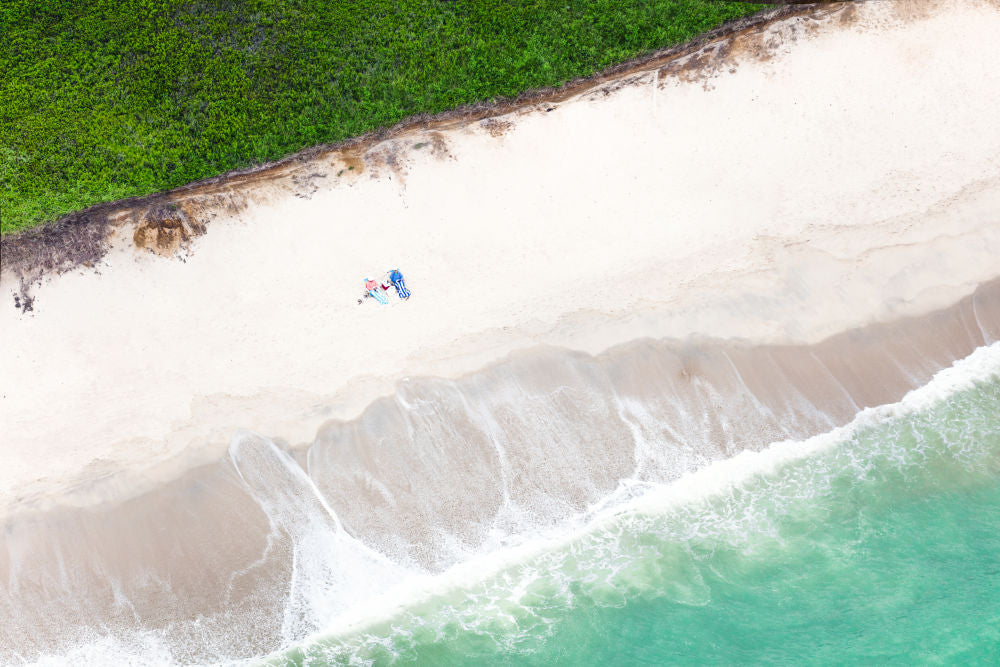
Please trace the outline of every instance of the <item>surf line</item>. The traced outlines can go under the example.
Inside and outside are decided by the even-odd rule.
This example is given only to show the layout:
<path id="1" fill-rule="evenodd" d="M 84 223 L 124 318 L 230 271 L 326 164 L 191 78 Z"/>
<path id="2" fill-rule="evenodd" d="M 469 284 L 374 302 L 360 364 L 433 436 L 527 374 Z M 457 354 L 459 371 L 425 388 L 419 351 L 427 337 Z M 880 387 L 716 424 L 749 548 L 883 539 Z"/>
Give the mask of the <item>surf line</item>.
<path id="1" fill-rule="evenodd" d="M 652 484 L 635 480 L 622 480 L 617 489 L 562 525 L 531 535 L 512 536 L 516 542 L 491 552 L 480 553 L 437 574 L 408 571 L 411 575 L 356 607 L 332 617 L 323 629 L 293 645 L 304 646 L 319 639 L 336 640 L 389 620 L 411 607 L 454 590 L 471 588 L 487 579 L 548 552 L 557 550 L 626 517 L 656 515 L 676 506 L 707 499 L 725 492 L 741 482 L 773 472 L 785 465 L 834 448 L 848 441 L 861 429 L 910 415 L 931 407 L 957 393 L 1000 375 L 1000 341 L 977 349 L 968 356 L 939 371 L 924 385 L 910 391 L 898 402 L 864 409 L 848 424 L 803 440 L 778 440 L 759 452 L 745 451 L 730 458 L 714 462 L 668 483 Z M 276 659 L 291 647 L 286 647 L 268 656 Z"/>

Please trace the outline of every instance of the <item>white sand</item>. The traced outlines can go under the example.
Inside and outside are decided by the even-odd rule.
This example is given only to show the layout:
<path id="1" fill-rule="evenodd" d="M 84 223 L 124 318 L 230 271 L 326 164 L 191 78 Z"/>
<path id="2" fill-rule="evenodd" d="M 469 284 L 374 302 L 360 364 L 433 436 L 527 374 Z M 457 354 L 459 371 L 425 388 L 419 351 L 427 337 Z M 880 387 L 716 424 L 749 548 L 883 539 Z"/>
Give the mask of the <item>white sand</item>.
<path id="1" fill-rule="evenodd" d="M 34 314 L 0 307 L 2 355 L 0 402 L 0 513 L 55 498 L 80 503 L 133 492 L 140 481 L 217 457 L 235 428 L 248 428 L 295 443 L 308 441 L 323 420 L 349 417 L 404 376 L 466 372 L 521 347 L 545 343 L 596 351 L 633 337 L 706 335 L 766 342 L 810 342 L 865 323 L 919 313 L 950 304 L 1000 272 L 1000 45 L 1000 6 L 987 0 L 866 3 L 852 21 L 825 21 L 807 32 L 800 18 L 775 27 L 772 59 L 761 61 L 737 53 L 710 79 L 687 81 L 649 71 L 609 96 L 599 92 L 504 118 L 514 126 L 497 138 L 479 123 L 441 133 L 449 155 L 433 154 L 430 135 L 415 133 L 372 148 L 360 176 L 335 157 L 317 159 L 317 192 L 305 200 L 278 186 L 260 186 L 269 202 L 211 223 L 207 234 L 191 243 L 186 263 L 134 250 L 128 228 L 98 273 L 83 270 L 50 279 L 38 289 Z M 357 305 L 363 281 L 398 265 L 415 295 L 407 303 Z M 392 150 L 399 154 L 403 171 L 373 167 Z M 5 294 L 16 288 L 9 273 L 0 279 Z"/>

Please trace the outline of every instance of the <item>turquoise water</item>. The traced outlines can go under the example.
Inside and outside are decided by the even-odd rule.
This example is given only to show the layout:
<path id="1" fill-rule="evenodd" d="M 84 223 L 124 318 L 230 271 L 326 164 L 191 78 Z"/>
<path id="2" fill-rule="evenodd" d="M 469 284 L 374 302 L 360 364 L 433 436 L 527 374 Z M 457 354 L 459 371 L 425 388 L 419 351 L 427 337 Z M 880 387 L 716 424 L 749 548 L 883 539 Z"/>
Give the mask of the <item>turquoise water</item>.
<path id="1" fill-rule="evenodd" d="M 572 533 L 515 555 L 506 562 L 483 564 L 480 577 L 443 579 L 438 589 L 362 630 L 318 637 L 269 661 L 277 665 L 380 664 L 462 664 L 866 663 L 1000 664 L 1000 380 L 995 375 L 956 392 L 863 414 L 853 425 L 803 443 L 782 443 L 761 454 L 747 454 L 673 485 L 652 488 Z"/>

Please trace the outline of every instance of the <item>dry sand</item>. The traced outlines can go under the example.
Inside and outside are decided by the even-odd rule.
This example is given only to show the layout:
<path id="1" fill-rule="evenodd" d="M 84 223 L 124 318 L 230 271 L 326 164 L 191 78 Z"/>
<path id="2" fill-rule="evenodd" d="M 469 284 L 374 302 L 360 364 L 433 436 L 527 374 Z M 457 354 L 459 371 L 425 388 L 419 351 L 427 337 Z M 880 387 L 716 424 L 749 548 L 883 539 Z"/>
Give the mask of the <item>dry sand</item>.
<path id="1" fill-rule="evenodd" d="M 711 44 L 687 61 L 654 66 L 550 104 L 541 103 L 480 123 L 399 134 L 358 153 L 327 153 L 287 174 L 257 179 L 250 192 L 223 183 L 176 194 L 183 209 L 201 216 L 183 223 L 204 234 L 173 248 L 170 235 L 125 209 L 117 216 L 112 249 L 98 265 L 47 278 L 35 290 L 34 311 L 2 308 L 0 515 L 53 501 L 83 503 L 124 497 L 222 454 L 234 429 L 247 428 L 294 443 L 308 442 L 327 419 L 351 417 L 406 376 L 463 374 L 515 350 L 543 343 L 595 352 L 636 337 L 708 336 L 771 344 L 811 343 L 847 329 L 949 306 L 1000 273 L 1000 124 L 994 119 L 1000 104 L 1000 6 L 988 0 L 874 2 L 788 18 L 725 49 Z M 415 296 L 407 303 L 357 305 L 363 278 L 401 267 Z M 8 270 L 0 278 L 4 293 L 17 291 L 17 278 Z M 167 258 L 145 247 L 164 237 Z"/>

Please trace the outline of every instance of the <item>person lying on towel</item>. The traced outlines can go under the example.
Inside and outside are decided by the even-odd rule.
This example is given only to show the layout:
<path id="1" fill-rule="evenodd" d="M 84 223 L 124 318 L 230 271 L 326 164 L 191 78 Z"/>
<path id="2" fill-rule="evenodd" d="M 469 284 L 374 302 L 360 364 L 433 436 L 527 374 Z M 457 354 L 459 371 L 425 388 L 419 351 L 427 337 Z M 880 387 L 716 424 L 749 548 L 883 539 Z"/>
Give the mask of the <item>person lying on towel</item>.
<path id="1" fill-rule="evenodd" d="M 378 282 L 370 279 L 365 279 L 365 288 L 368 295 L 376 299 L 380 304 L 387 304 L 388 301 L 384 294 L 379 290 L 380 286 Z"/>
<path id="2" fill-rule="evenodd" d="M 390 273 L 389 277 L 392 284 L 396 289 L 400 299 L 408 299 L 411 295 L 404 282 L 404 279 L 401 273 L 398 269 L 393 269 Z"/>

